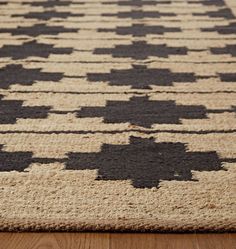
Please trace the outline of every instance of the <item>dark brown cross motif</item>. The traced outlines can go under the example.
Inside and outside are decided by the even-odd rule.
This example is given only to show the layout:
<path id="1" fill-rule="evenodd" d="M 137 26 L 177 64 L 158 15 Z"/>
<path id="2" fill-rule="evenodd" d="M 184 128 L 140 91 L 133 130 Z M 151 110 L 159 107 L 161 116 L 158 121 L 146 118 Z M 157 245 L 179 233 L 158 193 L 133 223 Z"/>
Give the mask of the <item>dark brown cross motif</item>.
<path id="1" fill-rule="evenodd" d="M 207 118 L 207 110 L 204 106 L 200 105 L 196 106 L 190 105 L 176 105 L 175 101 L 170 100 L 164 101 L 159 101 L 151 100 L 146 96 L 144 97 L 133 97 L 128 101 L 107 101 L 106 106 L 104 107 L 82 107 L 80 111 L 78 111 L 77 117 L 81 118 L 90 117 L 102 117 L 105 123 L 129 123 L 133 125 L 149 128 L 154 124 L 181 124 L 181 119 L 202 119 Z"/>
<path id="2" fill-rule="evenodd" d="M 180 28 L 170 27 L 165 27 L 160 25 L 158 26 L 150 26 L 143 24 L 132 24 L 132 26 L 125 26 L 121 27 L 119 26 L 114 29 L 98 29 L 98 32 L 114 32 L 119 35 L 131 35 L 134 37 L 142 37 L 147 35 L 148 34 L 153 34 L 162 35 L 167 32 L 181 32 L 181 30 Z"/>
<path id="3" fill-rule="evenodd" d="M 51 107 L 45 106 L 23 106 L 23 101 L 19 100 L 3 100 L 3 96 L 1 94 L 0 96 L 0 124 L 15 124 L 17 120 L 17 119 L 21 118 L 22 119 L 38 119 L 47 118 L 48 116 L 48 112 L 50 111 Z"/>
<path id="4" fill-rule="evenodd" d="M 216 26 L 212 28 L 202 28 L 200 29 L 204 32 L 216 32 L 220 34 L 230 35 L 231 34 L 236 34 L 236 22 L 233 22 L 229 24 L 224 26 Z"/>
<path id="5" fill-rule="evenodd" d="M 13 59 L 24 59 L 32 56 L 37 57 L 48 58 L 50 54 L 70 54 L 74 51 L 73 50 L 72 48 L 57 48 L 50 44 L 38 43 L 36 40 L 32 41 L 26 42 L 21 45 L 5 45 L 1 48 L 0 49 L 0 57 L 10 57 Z"/>
<path id="6" fill-rule="evenodd" d="M 211 53 L 216 54 L 229 54 L 233 57 L 236 57 L 236 45 L 227 45 L 224 47 L 218 47 L 210 48 Z"/>
<path id="7" fill-rule="evenodd" d="M 31 12 L 24 14 L 15 14 L 11 16 L 14 17 L 23 17 L 27 19 L 32 19 L 45 20 L 49 20 L 53 18 L 56 18 L 65 19 L 69 17 L 82 17 L 85 15 L 83 14 L 77 14 L 69 12 L 60 12 L 53 10 L 49 10 L 51 11 L 39 12 Z"/>
<path id="8" fill-rule="evenodd" d="M 3 171 L 22 171 L 30 165 L 31 163 L 32 158 L 33 154 L 32 152 L 8 152 L 2 151 L 3 147 L 4 146 L 0 144 L 0 172 Z"/>
<path id="9" fill-rule="evenodd" d="M 172 17 L 176 16 L 176 14 L 171 12 L 167 12 L 151 11 L 136 10 L 132 10 L 132 11 L 125 12 L 111 13 L 105 13 L 101 15 L 104 16 L 111 17 L 113 16 L 119 18 L 128 18 L 135 19 L 152 18 L 170 17 Z"/>
<path id="10" fill-rule="evenodd" d="M 235 17 L 231 10 L 232 9 L 226 8 L 222 9 L 220 9 L 216 11 L 209 11 L 205 13 L 193 13 L 194 16 L 207 16 L 213 18 L 219 18 L 230 19 L 234 19 Z"/>
<path id="11" fill-rule="evenodd" d="M 215 171 L 222 170 L 221 161 L 215 151 L 205 152 L 188 152 L 185 144 L 179 143 L 156 143 L 153 139 L 149 139 L 136 137 L 131 137 L 129 145 L 121 145 L 103 144 L 100 152 L 94 153 L 68 153 L 68 159 L 65 164 L 67 170 L 93 170 L 97 169 L 97 176 L 96 180 L 112 181 L 123 180 L 130 180 L 132 184 L 135 188 L 147 188 L 158 187 L 160 181 L 169 181 L 173 180 L 180 181 L 197 181 L 192 179 L 192 171 Z"/>
<path id="12" fill-rule="evenodd" d="M 54 73 L 44 72 L 40 71 L 43 69 L 39 68 L 31 69 L 25 68 L 21 65 L 17 64 L 12 64 L 6 66 L 2 68 L 0 68 L 0 88 L 7 89 L 10 85 L 15 84 L 27 85 L 31 85 L 37 81 L 51 81 L 56 82 L 60 81 L 63 77 L 63 73 Z"/>
<path id="13" fill-rule="evenodd" d="M 145 66 L 141 65 L 133 65 L 133 69 L 125 69 L 121 70 L 111 69 L 110 73 L 87 73 L 87 80 L 94 82 L 109 82 L 110 85 L 114 85 L 121 86 L 125 85 L 130 86 L 134 89 L 150 89 L 151 85 L 166 86 L 172 86 L 174 82 L 178 82 L 182 83 L 186 82 L 188 83 L 192 82 L 196 82 L 197 77 L 192 73 L 174 73 L 167 69 L 156 69 L 154 68 L 150 69 Z"/>
<path id="14" fill-rule="evenodd" d="M 29 5 L 39 7 L 47 8 L 51 8 L 59 6 L 70 6 L 72 4 L 80 5 L 85 3 L 83 2 L 77 2 L 65 0 L 48 0 L 46 1 L 35 1 L 27 2 L 23 2 L 24 5 Z"/>
<path id="15" fill-rule="evenodd" d="M 97 48 L 94 50 L 94 54 L 111 54 L 113 58 L 114 57 L 130 57 L 134 59 L 146 59 L 150 56 L 160 57 L 164 58 L 168 58 L 170 54 L 171 55 L 187 55 L 187 48 L 185 47 L 170 47 L 165 44 L 150 44 L 145 42 L 147 41 L 135 41 L 130 45 L 117 45 L 113 48 Z"/>
<path id="16" fill-rule="evenodd" d="M 191 4 L 199 4 L 207 6 L 212 6 L 210 5 L 219 6 L 225 6 L 225 4 L 224 0 L 213 0 L 215 1 L 209 0 L 200 0 L 202 1 L 196 0 L 188 0 L 188 3 Z"/>
<path id="17" fill-rule="evenodd" d="M 236 83 L 236 73 L 219 73 L 220 78 L 222 82 L 232 82 Z"/>
<path id="18" fill-rule="evenodd" d="M 130 1 L 124 0 L 126 1 L 122 0 L 118 0 L 120 1 L 114 1 L 102 2 L 102 4 L 109 5 L 127 6 L 135 6 L 142 7 L 146 5 L 153 5 L 166 4 L 170 4 L 171 2 L 172 1 L 164 0 L 155 1 L 151 0 L 128 0 Z"/>
<path id="19" fill-rule="evenodd" d="M 13 171 L 24 172 L 32 163 L 46 164 L 66 161 L 63 159 L 43 158 L 39 158 L 33 157 L 33 153 L 29 151 L 16 151 L 12 152 L 4 151 L 4 147 L 1 143 L 0 146 L 0 172 L 8 172 Z"/>
<path id="20" fill-rule="evenodd" d="M 0 29 L 0 33 L 9 33 L 14 36 L 23 35 L 31 36 L 32 37 L 36 37 L 40 35 L 57 35 L 61 33 L 67 33 L 78 32 L 79 29 L 66 28 L 62 26 L 49 26 L 45 24 L 36 24 L 32 26 L 19 26 L 16 28 L 2 28 Z"/>

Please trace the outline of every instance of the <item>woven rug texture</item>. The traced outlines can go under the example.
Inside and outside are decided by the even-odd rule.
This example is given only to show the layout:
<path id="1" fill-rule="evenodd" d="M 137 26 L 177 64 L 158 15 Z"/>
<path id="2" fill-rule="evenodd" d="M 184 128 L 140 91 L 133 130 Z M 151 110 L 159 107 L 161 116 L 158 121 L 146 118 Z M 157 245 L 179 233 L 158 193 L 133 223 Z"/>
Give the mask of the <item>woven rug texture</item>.
<path id="1" fill-rule="evenodd" d="M 236 231 L 236 0 L 231 0 L 0 0 L 0 231 L 146 231 L 177 232 L 210 231 Z"/>

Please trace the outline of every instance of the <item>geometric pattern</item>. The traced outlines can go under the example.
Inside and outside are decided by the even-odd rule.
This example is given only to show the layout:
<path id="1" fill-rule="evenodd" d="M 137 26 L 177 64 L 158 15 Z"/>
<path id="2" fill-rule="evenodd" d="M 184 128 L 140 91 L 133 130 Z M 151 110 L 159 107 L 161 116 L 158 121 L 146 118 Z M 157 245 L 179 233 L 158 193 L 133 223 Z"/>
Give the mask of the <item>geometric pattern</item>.
<path id="1" fill-rule="evenodd" d="M 41 72 L 42 69 L 38 68 L 34 69 L 27 69 L 22 66 L 23 65 L 15 64 L 11 64 L 1 68 L 0 69 L 0 88 L 7 89 L 10 85 L 18 83 L 18 84 L 27 85 L 31 85 L 37 81 L 51 81 L 56 82 L 60 81 L 63 77 L 63 73 L 55 73 Z"/>
<path id="2" fill-rule="evenodd" d="M 96 153 L 68 153 L 68 160 L 66 163 L 66 169 L 74 170 L 97 169 L 98 171 L 97 180 L 131 180 L 132 184 L 135 188 L 150 188 L 158 186 L 158 185 L 161 180 L 192 181 L 192 170 L 203 171 L 214 171 L 221 170 L 222 168 L 219 158 L 215 152 L 188 152 L 185 145 L 181 143 L 157 143 L 152 140 L 135 137 L 131 137 L 129 145 L 119 145 L 103 144 L 100 152 Z M 184 168 L 182 162 L 184 161 Z"/>
<path id="3" fill-rule="evenodd" d="M 181 32 L 180 28 L 170 28 L 162 26 L 149 26 L 142 24 L 133 24 L 132 26 L 126 27 L 121 27 L 119 26 L 115 29 L 98 29 L 98 32 L 114 32 L 119 35 L 131 35 L 134 37 L 138 37 L 145 36 L 148 34 L 158 34 L 162 35 L 167 32 Z"/>
<path id="4" fill-rule="evenodd" d="M 0 49 L 0 57 L 10 57 L 14 60 L 19 59 L 24 59 L 33 56 L 45 58 L 47 58 L 52 54 L 71 54 L 73 50 L 73 48 L 68 48 L 64 47 L 62 48 L 54 47 L 54 45 L 49 44 L 39 43 L 35 40 L 27 42 L 25 42 L 21 45 L 5 45 L 1 48 Z"/>
<path id="5" fill-rule="evenodd" d="M 236 73 L 219 73 L 219 74 L 221 81 L 226 82 L 232 82 L 236 83 Z"/>
<path id="6" fill-rule="evenodd" d="M 210 49 L 212 54 L 229 54 L 233 57 L 236 57 L 236 45 L 227 45 L 223 48 L 218 47 L 212 48 Z"/>
<path id="7" fill-rule="evenodd" d="M 119 12 L 115 14 L 111 13 L 106 13 L 102 14 L 102 16 L 109 17 L 126 18 L 138 19 L 149 18 L 155 18 L 168 17 L 172 17 L 177 15 L 175 14 L 170 12 L 166 13 L 168 12 L 149 11 L 136 10 L 132 10 L 132 11 L 123 12 Z"/>
<path id="8" fill-rule="evenodd" d="M 62 1 L 54 0 L 50 0 L 46 1 L 40 1 L 24 2 L 21 4 L 25 5 L 29 5 L 37 7 L 50 8 L 57 7 L 70 6 L 72 4 L 78 5 L 82 5 L 85 3 L 83 2 L 75 2 L 67 0 L 60 0 Z"/>
<path id="9" fill-rule="evenodd" d="M 11 16 L 14 17 L 23 17 L 29 19 L 47 20 L 49 20 L 53 18 L 67 19 L 69 17 L 82 17 L 85 15 L 83 14 L 76 14 L 69 12 L 58 12 L 54 10 L 49 10 L 51 11 L 39 12 L 31 12 L 24 14 L 16 14 Z"/>
<path id="10" fill-rule="evenodd" d="M 119 85 L 123 86 L 125 85 L 130 86 L 134 89 L 150 89 L 150 85 L 167 86 L 172 86 L 174 82 L 186 83 L 195 82 L 196 78 L 193 73 L 174 73 L 167 69 L 149 69 L 145 66 L 141 65 L 133 65 L 133 69 L 126 69 L 120 70 L 112 69 L 110 73 L 87 73 L 87 79 L 92 82 L 109 82 L 110 85 Z"/>
<path id="11" fill-rule="evenodd" d="M 233 19 L 235 18 L 233 13 L 232 13 L 231 9 L 227 8 L 223 8 L 225 9 L 221 9 L 216 11 L 209 11 L 205 13 L 193 13 L 194 16 L 208 16 L 214 18 L 218 18 Z"/>
<path id="12" fill-rule="evenodd" d="M 112 1 L 102 2 L 102 4 L 106 5 L 110 5 L 127 6 L 133 6 L 142 7 L 142 6 L 165 4 L 169 4 L 172 2 L 170 1 L 165 0 L 161 1 L 163 0 L 158 1 L 148 0 L 145 1 L 141 0 L 135 0 L 125 1 L 121 0 L 119 1 Z"/>
<path id="13" fill-rule="evenodd" d="M 215 1 L 209 0 L 203 0 L 197 1 L 199 0 L 195 1 L 197 0 L 188 0 L 188 3 L 192 4 L 190 3 L 197 4 L 195 3 L 207 6 L 225 6 L 225 4 L 224 0 L 213 0 Z"/>
<path id="14" fill-rule="evenodd" d="M 217 24 L 214 28 L 202 28 L 200 29 L 204 32 L 216 32 L 223 35 L 223 34 L 225 35 L 236 34 L 236 22 L 232 22 L 227 25 L 222 25 L 218 26 Z"/>
<path id="15" fill-rule="evenodd" d="M 157 45 L 146 43 L 146 41 L 133 41 L 131 45 L 117 45 L 113 48 L 97 48 L 94 50 L 94 54 L 100 54 L 98 55 L 106 54 L 110 54 L 115 58 L 121 57 L 122 58 L 130 57 L 137 60 L 146 59 L 150 56 L 160 57 L 164 58 L 168 58 L 170 54 L 171 55 L 187 55 L 187 48 L 185 47 L 170 47 L 165 44 L 159 44 Z"/>
<path id="16" fill-rule="evenodd" d="M 31 152 L 12 152 L 14 153 L 9 152 L 5 152 L 2 150 L 3 146 L 4 145 L 0 145 L 0 158 L 1 164 L 0 171 L 14 171 L 12 170 L 22 171 L 28 167 L 32 161 L 32 157 L 33 153 Z"/>
<path id="17" fill-rule="evenodd" d="M 25 35 L 29 36 L 36 37 L 40 35 L 57 35 L 61 33 L 68 33 L 77 32 L 78 30 L 79 29 L 66 28 L 62 26 L 49 26 L 45 24 L 35 24 L 35 25 L 27 27 L 18 26 L 17 28 L 12 28 L 6 29 L 4 28 L 0 29 L 0 33 L 12 33 L 10 34 L 14 36 L 17 35 Z"/>
<path id="18" fill-rule="evenodd" d="M 24 172 L 24 170 L 28 168 L 32 163 L 40 163 L 44 164 L 53 163 L 61 160 L 57 160 L 48 158 L 38 158 L 34 157 L 32 152 L 27 151 L 27 152 L 22 151 L 10 152 L 4 151 L 4 146 L 0 144 L 0 159 L 1 163 L 0 172 L 3 171 L 3 172 L 7 171 L 8 172 L 13 171 Z"/>
<path id="19" fill-rule="evenodd" d="M 152 125 L 156 123 L 161 124 L 181 124 L 180 120 L 181 118 L 188 119 L 202 119 L 207 117 L 206 115 L 207 111 L 204 106 L 192 106 L 176 105 L 174 101 L 152 101 L 147 98 L 149 97 L 133 97 L 128 101 L 108 101 L 105 107 L 82 107 L 77 116 L 80 118 L 87 117 L 103 117 L 105 123 L 124 123 L 128 122 L 133 125 L 146 127 L 147 128 L 151 128 Z"/>
<path id="20" fill-rule="evenodd" d="M 0 120 L 0 124 L 12 124 L 16 123 L 17 119 L 38 119 L 47 118 L 50 107 L 44 106 L 33 106 L 35 107 L 27 106 L 23 106 L 23 101 L 17 100 L 3 100 L 3 96 L 1 94 L 0 97 L 0 114 L 1 112 Z"/>

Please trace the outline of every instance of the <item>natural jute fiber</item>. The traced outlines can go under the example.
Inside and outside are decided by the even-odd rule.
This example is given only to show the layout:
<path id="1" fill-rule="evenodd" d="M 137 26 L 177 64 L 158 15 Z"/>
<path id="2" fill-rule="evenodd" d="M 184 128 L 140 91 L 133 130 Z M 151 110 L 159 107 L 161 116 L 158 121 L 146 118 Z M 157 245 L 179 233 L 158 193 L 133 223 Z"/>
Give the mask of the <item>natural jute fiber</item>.
<path id="1" fill-rule="evenodd" d="M 155 231 L 236 231 L 235 179 L 236 175 L 236 0 L 40 0 L 6 0 L 0 2 L 0 230 L 5 231 Z"/>

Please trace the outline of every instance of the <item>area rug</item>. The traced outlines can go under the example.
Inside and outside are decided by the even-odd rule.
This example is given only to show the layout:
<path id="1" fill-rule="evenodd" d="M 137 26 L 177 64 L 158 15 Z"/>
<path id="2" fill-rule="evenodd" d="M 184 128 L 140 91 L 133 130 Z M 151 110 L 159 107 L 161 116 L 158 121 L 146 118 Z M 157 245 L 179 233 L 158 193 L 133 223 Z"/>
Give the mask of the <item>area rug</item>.
<path id="1" fill-rule="evenodd" d="M 0 2 L 0 231 L 139 231 L 174 232 L 215 231 L 220 232 L 236 230 L 236 77 L 236 0 L 41 0 L 5 0 Z"/>

